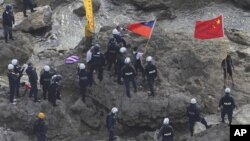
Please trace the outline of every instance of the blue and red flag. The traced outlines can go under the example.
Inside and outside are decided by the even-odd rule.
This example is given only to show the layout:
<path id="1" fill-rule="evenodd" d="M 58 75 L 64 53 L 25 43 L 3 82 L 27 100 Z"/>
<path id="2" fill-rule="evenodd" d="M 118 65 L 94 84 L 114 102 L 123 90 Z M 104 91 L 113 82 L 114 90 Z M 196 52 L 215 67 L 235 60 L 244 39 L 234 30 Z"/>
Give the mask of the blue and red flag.
<path id="1" fill-rule="evenodd" d="M 140 35 L 143 36 L 148 39 L 150 38 L 156 22 L 156 20 L 152 20 L 152 21 L 141 22 L 133 23 L 128 25 L 127 29 L 130 30 L 130 31 Z"/>

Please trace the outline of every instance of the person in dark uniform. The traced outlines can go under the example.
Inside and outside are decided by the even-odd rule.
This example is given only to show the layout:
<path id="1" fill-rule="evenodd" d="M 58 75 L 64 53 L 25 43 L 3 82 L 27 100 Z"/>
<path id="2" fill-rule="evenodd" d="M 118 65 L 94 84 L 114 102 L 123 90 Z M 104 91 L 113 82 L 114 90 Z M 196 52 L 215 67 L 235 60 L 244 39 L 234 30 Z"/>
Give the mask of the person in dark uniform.
<path id="1" fill-rule="evenodd" d="M 24 68 L 23 68 L 19 66 L 18 65 L 18 60 L 17 59 L 13 59 L 11 62 L 13 66 L 14 64 L 14 73 L 18 76 L 16 82 L 16 88 L 15 93 L 16 97 L 20 97 L 19 96 L 20 82 L 21 78 L 23 75 Z"/>
<path id="2" fill-rule="evenodd" d="M 123 48 L 120 48 L 117 58 L 116 66 L 114 67 L 116 67 L 117 79 L 118 84 L 122 85 L 123 84 L 121 79 L 122 77 L 121 70 L 125 64 L 126 52 L 127 49 L 125 47 L 121 47 Z"/>
<path id="3" fill-rule="evenodd" d="M 117 26 L 114 30 L 113 28 L 112 34 L 113 36 L 116 40 L 118 44 L 122 44 L 123 47 L 127 47 L 126 41 L 123 39 L 123 32 L 127 30 L 126 29 L 119 26 Z"/>
<path id="4" fill-rule="evenodd" d="M 115 39 L 116 38 L 112 38 L 109 40 L 107 52 L 106 51 L 105 55 L 107 62 L 108 67 L 108 71 L 110 71 L 113 65 L 115 65 L 118 51 L 119 51 L 119 48 Z"/>
<path id="5" fill-rule="evenodd" d="M 14 96 L 16 88 L 16 81 L 18 76 L 14 73 L 14 65 L 10 64 L 8 66 L 8 72 L 7 74 L 9 82 L 10 95 L 8 96 L 10 96 L 9 99 L 11 104 L 15 105 L 16 103 L 14 100 Z"/>
<path id="6" fill-rule="evenodd" d="M 82 63 L 80 64 L 79 65 L 78 74 L 79 78 L 79 82 L 80 94 L 82 97 L 82 101 L 85 102 L 86 92 L 88 84 L 89 79 L 88 78 L 89 74 L 88 76 L 88 73 L 85 68 L 87 68 L 84 66 L 86 65 Z"/>
<path id="7" fill-rule="evenodd" d="M 33 130 L 37 139 L 37 141 L 47 141 L 47 135 L 46 137 L 47 131 L 47 127 L 44 120 L 45 118 L 45 114 L 41 112 L 38 113 L 38 118 L 35 122 L 34 125 Z"/>
<path id="8" fill-rule="evenodd" d="M 230 55 L 228 54 L 226 58 L 222 61 L 221 65 L 223 69 L 224 75 L 224 88 L 228 85 L 227 81 L 228 77 L 229 74 L 229 78 L 230 77 L 232 81 L 232 85 L 234 86 L 234 82 L 233 75 L 234 67 L 232 59 Z"/>
<path id="9" fill-rule="evenodd" d="M 223 124 L 225 122 L 224 119 L 225 115 L 229 116 L 228 117 L 229 123 L 230 126 L 232 122 L 232 119 L 233 111 L 236 106 L 234 100 L 230 95 L 231 90 L 230 88 L 226 88 L 225 90 L 225 94 L 220 100 L 219 105 L 219 109 L 221 109 L 221 116 Z"/>
<path id="10" fill-rule="evenodd" d="M 149 95 L 151 96 L 155 96 L 154 87 L 154 83 L 157 76 L 157 70 L 156 66 L 152 64 L 152 57 L 150 56 L 149 55 L 146 59 L 147 64 L 145 68 L 145 72 L 147 79 L 148 85 L 150 89 L 151 94 Z"/>
<path id="11" fill-rule="evenodd" d="M 194 99 L 191 99 L 191 103 L 190 104 L 187 108 L 187 115 L 189 119 L 189 127 L 191 135 L 192 136 L 193 136 L 194 128 L 196 122 L 201 122 L 206 128 L 210 128 L 211 126 L 207 124 L 206 120 L 205 119 L 205 118 L 200 115 L 200 112 L 197 106 L 196 105 L 197 102 L 196 99 L 192 98 Z"/>
<path id="12" fill-rule="evenodd" d="M 59 82 L 61 80 L 61 76 L 59 75 L 56 75 L 52 76 L 52 78 L 51 83 L 48 90 L 48 100 L 54 107 L 57 106 L 56 103 L 56 99 L 58 99 Z"/>
<path id="13" fill-rule="evenodd" d="M 28 63 L 28 68 L 26 70 L 27 76 L 28 74 L 29 81 L 31 85 L 31 89 L 29 94 L 29 98 L 30 97 L 34 96 L 34 102 L 39 102 L 37 95 L 38 90 L 37 86 L 38 76 L 36 70 L 36 68 L 34 68 L 32 63 Z"/>
<path id="14" fill-rule="evenodd" d="M 106 124 L 109 134 L 109 141 L 114 141 L 114 131 L 115 121 L 116 115 L 118 111 L 119 110 L 115 107 L 113 107 L 110 114 L 107 115 L 106 120 Z"/>
<path id="15" fill-rule="evenodd" d="M 142 64 L 142 61 L 143 53 L 138 51 L 138 47 L 134 47 L 133 56 L 134 54 L 134 65 L 137 75 L 138 73 L 138 69 L 142 74 L 143 79 L 144 77 L 144 68 Z"/>
<path id="16" fill-rule="evenodd" d="M 167 118 L 165 118 L 163 122 L 163 125 L 160 130 L 157 137 L 158 141 L 160 138 L 161 137 L 162 137 L 162 141 L 174 141 L 174 137 L 175 137 L 174 131 L 171 125 L 169 125 L 169 119 Z"/>
<path id="17" fill-rule="evenodd" d="M 131 98 L 130 91 L 130 82 L 132 82 L 134 89 L 135 94 L 137 90 L 137 88 L 135 80 L 136 73 L 134 68 L 133 67 L 130 63 L 131 63 L 131 61 L 129 57 L 128 56 L 125 60 L 125 65 L 122 69 L 121 71 L 122 73 L 122 78 L 123 78 L 126 89 L 126 93 L 129 98 Z"/>
<path id="18" fill-rule="evenodd" d="M 28 17 L 26 13 L 26 10 L 29 9 L 30 9 L 31 12 L 35 12 L 34 7 L 33 0 L 23 0 L 23 13 L 24 17 Z"/>
<path id="19" fill-rule="evenodd" d="M 2 17 L 2 21 L 4 32 L 4 34 L 5 42 L 8 43 L 8 39 L 14 40 L 12 33 L 12 28 L 15 23 L 15 18 L 12 10 L 12 6 L 11 5 L 7 5 L 5 11 L 3 13 Z"/>
<path id="20" fill-rule="evenodd" d="M 45 100 L 47 99 L 47 95 L 51 80 L 53 74 L 50 73 L 50 68 L 47 64 L 46 67 L 45 65 L 42 74 L 41 72 L 40 79 L 40 84 L 42 85 L 43 93 L 43 99 Z"/>
<path id="21" fill-rule="evenodd" d="M 103 79 L 103 68 L 105 64 L 105 59 L 104 55 L 100 52 L 100 45 L 98 44 L 96 44 L 94 48 L 94 49 L 90 62 L 91 66 L 90 64 L 90 75 L 91 79 L 90 77 L 91 82 L 90 83 L 92 84 L 94 80 L 93 76 L 93 72 L 95 71 L 98 72 L 98 77 L 99 81 L 102 81 Z"/>

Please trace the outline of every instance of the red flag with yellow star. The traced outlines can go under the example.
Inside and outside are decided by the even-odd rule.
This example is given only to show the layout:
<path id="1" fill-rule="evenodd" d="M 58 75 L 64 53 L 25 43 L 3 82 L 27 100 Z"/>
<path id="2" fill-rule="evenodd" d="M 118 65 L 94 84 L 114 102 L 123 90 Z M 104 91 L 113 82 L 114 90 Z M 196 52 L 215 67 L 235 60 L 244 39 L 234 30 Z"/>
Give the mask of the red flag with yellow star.
<path id="1" fill-rule="evenodd" d="M 194 37 L 198 39 L 209 39 L 223 37 L 224 35 L 223 21 L 222 16 L 220 16 L 218 17 L 210 20 L 202 21 L 196 21 L 196 25 L 195 30 Z"/>

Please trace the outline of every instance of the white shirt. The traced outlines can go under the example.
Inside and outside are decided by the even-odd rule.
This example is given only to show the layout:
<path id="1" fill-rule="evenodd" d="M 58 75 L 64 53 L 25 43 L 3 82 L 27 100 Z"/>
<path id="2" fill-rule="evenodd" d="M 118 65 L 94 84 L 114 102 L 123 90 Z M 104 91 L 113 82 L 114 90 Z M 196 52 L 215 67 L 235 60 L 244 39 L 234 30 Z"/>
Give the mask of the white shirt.
<path id="1" fill-rule="evenodd" d="M 93 47 L 90 49 L 89 49 L 86 55 L 86 61 L 87 63 L 91 60 L 92 56 L 92 52 L 91 51 Z"/>
<path id="2" fill-rule="evenodd" d="M 136 58 L 138 61 L 139 59 L 141 60 L 142 59 L 143 53 L 140 52 L 134 52 L 134 54 L 136 54 Z M 137 54 L 136 53 L 137 53 Z"/>

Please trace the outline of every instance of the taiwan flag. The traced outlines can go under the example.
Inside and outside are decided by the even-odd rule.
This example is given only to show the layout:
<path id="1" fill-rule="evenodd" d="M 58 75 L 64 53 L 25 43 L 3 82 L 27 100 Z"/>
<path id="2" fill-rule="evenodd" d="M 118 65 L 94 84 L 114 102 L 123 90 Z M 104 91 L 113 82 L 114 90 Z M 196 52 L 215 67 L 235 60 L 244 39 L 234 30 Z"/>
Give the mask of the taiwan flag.
<path id="1" fill-rule="evenodd" d="M 218 17 L 210 20 L 202 21 L 196 21 L 196 23 L 194 37 L 198 39 L 210 39 L 215 38 L 224 37 L 224 32 L 223 21 L 222 16 L 220 16 Z"/>
<path id="2" fill-rule="evenodd" d="M 127 29 L 130 30 L 130 31 L 140 35 L 143 36 L 148 39 L 150 38 L 156 22 L 156 20 L 151 20 L 153 21 L 141 22 L 133 23 L 128 25 Z"/>

